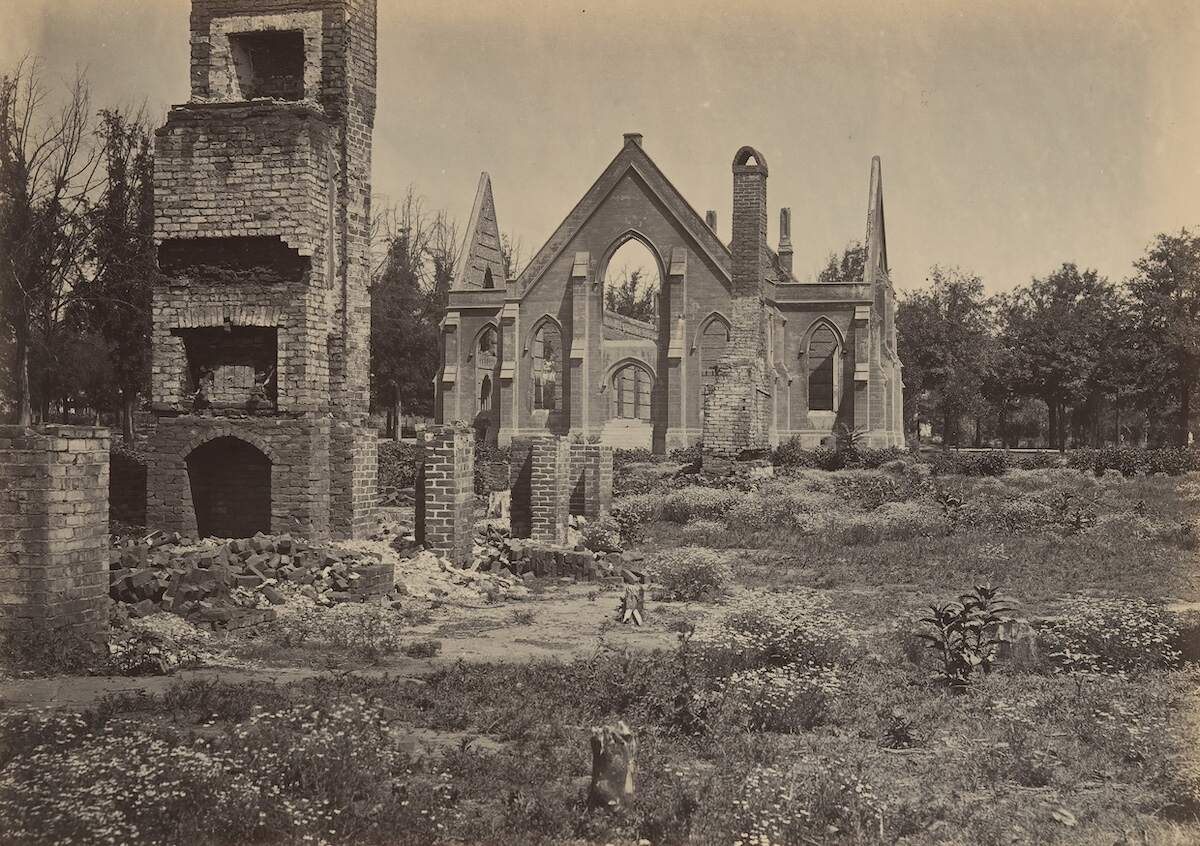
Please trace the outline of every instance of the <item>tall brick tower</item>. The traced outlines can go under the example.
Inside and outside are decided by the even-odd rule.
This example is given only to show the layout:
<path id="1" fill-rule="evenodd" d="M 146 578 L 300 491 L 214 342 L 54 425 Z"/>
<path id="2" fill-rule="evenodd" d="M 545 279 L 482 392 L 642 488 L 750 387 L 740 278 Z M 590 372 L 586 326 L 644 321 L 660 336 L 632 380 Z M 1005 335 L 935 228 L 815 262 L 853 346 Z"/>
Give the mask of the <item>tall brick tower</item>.
<path id="1" fill-rule="evenodd" d="M 296 531 L 315 537 L 356 537 L 366 533 L 375 503 L 375 435 L 365 427 L 369 396 L 369 239 L 371 139 L 376 99 L 376 0 L 193 0 L 191 15 L 191 100 L 172 109 L 156 140 L 155 231 L 162 279 L 153 296 L 152 405 L 158 420 L 150 445 L 147 520 L 153 527 L 205 535 L 242 536 L 259 531 Z"/>
<path id="2" fill-rule="evenodd" d="M 730 341 L 719 363 L 714 385 L 705 398 L 703 448 L 705 453 L 722 458 L 738 458 L 769 448 L 771 398 L 767 361 L 767 321 L 764 288 L 771 257 L 767 241 L 767 213 L 766 186 L 768 170 L 765 158 L 751 147 L 742 147 L 733 160 L 732 260 L 731 325 Z"/>

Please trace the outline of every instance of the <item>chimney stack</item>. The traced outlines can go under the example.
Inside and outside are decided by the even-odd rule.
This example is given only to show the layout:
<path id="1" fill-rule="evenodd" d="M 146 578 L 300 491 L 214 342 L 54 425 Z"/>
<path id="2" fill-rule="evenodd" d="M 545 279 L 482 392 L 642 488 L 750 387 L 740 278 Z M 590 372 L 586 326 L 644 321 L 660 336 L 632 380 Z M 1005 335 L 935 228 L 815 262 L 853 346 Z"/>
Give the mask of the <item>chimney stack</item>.
<path id="1" fill-rule="evenodd" d="M 779 236 L 779 245 L 778 252 L 779 264 L 784 273 L 790 276 L 793 268 L 793 250 L 790 235 L 790 208 L 785 207 L 780 209 Z"/>

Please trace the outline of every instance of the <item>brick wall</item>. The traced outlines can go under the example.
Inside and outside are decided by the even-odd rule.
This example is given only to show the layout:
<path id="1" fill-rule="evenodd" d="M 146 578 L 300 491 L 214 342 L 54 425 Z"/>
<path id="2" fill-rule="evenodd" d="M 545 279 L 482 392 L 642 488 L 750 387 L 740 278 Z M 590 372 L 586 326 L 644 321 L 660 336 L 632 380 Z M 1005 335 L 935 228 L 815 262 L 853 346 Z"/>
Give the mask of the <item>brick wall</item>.
<path id="1" fill-rule="evenodd" d="M 13 426 L 0 426 L 0 629 L 15 630 L 72 628 L 91 635 L 107 629 L 108 512 L 109 434 L 106 429 L 70 426 L 49 426 L 36 430 Z"/>
<path id="2" fill-rule="evenodd" d="M 532 450 L 535 438 L 526 436 L 513 437 L 510 446 L 510 514 L 511 536 L 515 538 L 530 538 L 532 528 L 531 517 Z"/>
<path id="3" fill-rule="evenodd" d="M 423 451 L 417 485 L 416 540 L 432 551 L 461 565 L 466 565 L 473 560 L 474 454 L 473 435 L 467 426 L 435 426 L 424 431 L 417 440 Z"/>
<path id="4" fill-rule="evenodd" d="M 531 538 L 538 543 L 561 544 L 566 543 L 571 493 L 571 458 L 570 443 L 564 438 L 555 436 L 535 439 L 531 453 L 531 482 L 530 486 Z"/>
<path id="5" fill-rule="evenodd" d="M 613 492 L 613 450 L 611 446 L 587 443 L 571 443 L 570 448 L 570 513 L 581 515 L 593 520 L 606 515 L 610 512 Z"/>

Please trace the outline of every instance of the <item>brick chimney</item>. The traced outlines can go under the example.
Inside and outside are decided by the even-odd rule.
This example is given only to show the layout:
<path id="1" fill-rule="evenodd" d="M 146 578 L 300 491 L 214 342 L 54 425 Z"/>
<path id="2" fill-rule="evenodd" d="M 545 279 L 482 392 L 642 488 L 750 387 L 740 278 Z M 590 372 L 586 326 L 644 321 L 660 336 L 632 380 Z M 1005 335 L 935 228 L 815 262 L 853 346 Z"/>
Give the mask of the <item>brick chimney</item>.
<path id="1" fill-rule="evenodd" d="M 731 308 L 732 328 L 730 342 L 719 364 L 715 380 L 705 399 L 703 447 L 707 462 L 711 456 L 718 466 L 724 460 L 757 456 L 770 445 L 770 389 L 766 366 L 766 315 L 764 289 L 770 253 L 767 243 L 766 162 L 762 154 L 750 147 L 742 147 L 733 160 L 733 190 L 731 288 Z"/>
<path id="2" fill-rule="evenodd" d="M 758 357 L 765 353 L 765 332 L 763 326 L 763 297 L 765 260 L 768 254 L 767 231 L 767 184 L 768 169 L 763 156 L 751 147 L 743 147 L 737 154 L 733 163 L 732 256 L 733 342 L 741 356 Z"/>
<path id="3" fill-rule="evenodd" d="M 779 241 L 778 256 L 780 268 L 788 275 L 792 274 L 793 262 L 793 249 L 790 234 L 790 208 L 781 208 L 779 224 Z"/>

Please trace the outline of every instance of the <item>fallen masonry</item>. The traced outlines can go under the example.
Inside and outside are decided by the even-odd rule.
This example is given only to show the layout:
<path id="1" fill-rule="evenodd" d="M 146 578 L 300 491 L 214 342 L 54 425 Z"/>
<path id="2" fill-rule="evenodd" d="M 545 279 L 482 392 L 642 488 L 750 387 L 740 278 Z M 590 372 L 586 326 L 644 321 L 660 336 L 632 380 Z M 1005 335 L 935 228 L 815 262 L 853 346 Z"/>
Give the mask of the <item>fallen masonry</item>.
<path id="1" fill-rule="evenodd" d="M 147 616 L 161 610 L 175 613 L 204 628 L 227 630 L 256 626 L 276 618 L 272 607 L 285 601 L 278 586 L 289 582 L 314 601 L 324 605 L 387 599 L 395 590 L 393 566 L 377 555 L 319 544 L 286 534 L 275 536 L 259 534 L 247 539 L 191 541 L 178 535 L 156 532 L 139 539 L 118 539 L 110 553 L 109 596 L 133 616 Z"/>

